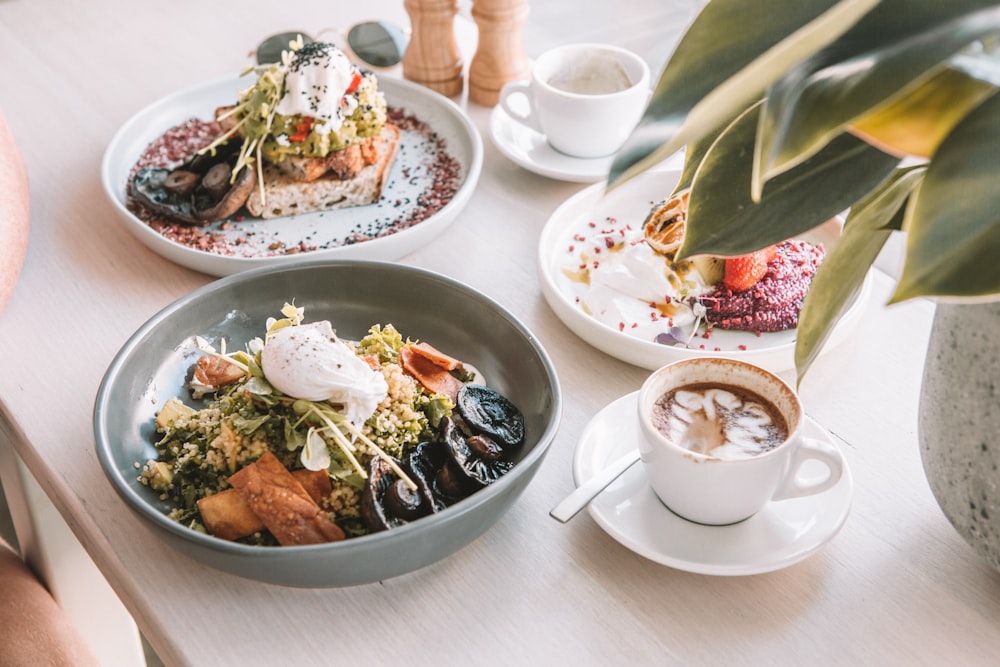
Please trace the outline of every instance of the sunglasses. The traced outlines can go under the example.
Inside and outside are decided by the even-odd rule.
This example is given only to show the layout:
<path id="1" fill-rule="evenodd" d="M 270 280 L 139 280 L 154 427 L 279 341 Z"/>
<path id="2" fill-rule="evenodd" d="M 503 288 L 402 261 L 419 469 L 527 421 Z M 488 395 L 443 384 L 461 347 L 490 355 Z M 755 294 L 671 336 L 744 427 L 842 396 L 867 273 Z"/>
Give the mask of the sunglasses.
<path id="1" fill-rule="evenodd" d="M 339 39 L 332 40 L 335 45 L 355 60 L 374 68 L 387 68 L 395 66 L 401 62 L 409 41 L 409 35 L 407 31 L 392 24 L 380 21 L 358 23 L 351 27 L 345 35 L 338 35 Z M 313 43 L 316 39 L 300 32 L 286 32 L 269 36 L 255 50 L 257 65 L 266 65 L 281 61 L 281 52 L 288 50 L 290 41 L 301 37 L 303 44 Z M 318 38 L 328 32 L 336 32 L 331 29 L 323 29 L 317 36 Z"/>

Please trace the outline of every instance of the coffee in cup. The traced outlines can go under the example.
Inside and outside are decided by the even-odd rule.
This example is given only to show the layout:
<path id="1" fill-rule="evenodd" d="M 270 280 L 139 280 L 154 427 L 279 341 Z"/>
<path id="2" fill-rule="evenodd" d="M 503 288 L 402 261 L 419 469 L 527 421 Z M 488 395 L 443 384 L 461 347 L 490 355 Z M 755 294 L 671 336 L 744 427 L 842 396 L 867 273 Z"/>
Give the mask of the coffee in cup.
<path id="1" fill-rule="evenodd" d="M 639 393 L 638 416 L 643 437 L 638 448 L 654 492 L 669 509 L 683 518 L 707 525 L 726 525 L 746 520 L 768 503 L 818 493 L 833 487 L 843 475 L 844 462 L 838 448 L 802 435 L 804 414 L 800 399 L 794 390 L 777 375 L 746 362 L 720 357 L 705 357 L 673 362 L 650 374 Z M 826 469 L 826 475 L 816 478 L 802 478 L 803 465 L 816 460 Z"/>
<path id="2" fill-rule="evenodd" d="M 642 58 L 626 49 L 604 44 L 569 44 L 546 51 L 533 63 L 530 81 L 516 81 L 506 84 L 499 94 L 500 104 L 512 119 L 542 134 L 554 149 L 572 157 L 595 158 L 612 155 L 622 146 L 640 120 L 650 94 L 648 66 Z"/>
<path id="3" fill-rule="evenodd" d="M 787 438 L 788 432 L 784 418 L 778 410 L 765 399 L 741 387 L 716 383 L 699 383 L 668 390 L 654 402 L 651 415 L 655 428 L 671 442 L 690 451 L 720 459 L 733 459 L 746 458 L 767 452 L 782 444 Z"/>

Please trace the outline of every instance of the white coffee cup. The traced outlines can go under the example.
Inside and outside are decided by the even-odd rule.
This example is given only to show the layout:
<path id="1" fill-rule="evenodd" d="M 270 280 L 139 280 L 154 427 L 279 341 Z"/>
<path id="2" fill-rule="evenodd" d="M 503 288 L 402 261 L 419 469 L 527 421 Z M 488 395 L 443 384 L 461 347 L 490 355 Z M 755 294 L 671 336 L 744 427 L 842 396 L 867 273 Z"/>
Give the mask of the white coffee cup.
<path id="1" fill-rule="evenodd" d="M 638 448 L 652 488 L 661 501 L 678 516 L 705 525 L 727 525 L 748 519 L 768 503 L 819 493 L 833 487 L 843 475 L 844 461 L 838 449 L 824 442 L 802 436 L 804 413 L 798 394 L 779 377 L 762 368 L 734 359 L 703 357 L 674 362 L 655 371 L 645 380 L 638 397 L 638 416 L 643 435 Z M 777 427 L 784 421 L 784 437 L 779 436 L 769 445 L 758 447 L 758 441 L 743 433 L 722 429 L 732 441 L 729 446 L 702 453 L 689 448 L 701 440 L 694 432 L 716 434 L 707 424 L 721 422 L 707 418 L 699 405 L 708 405 L 718 419 L 721 414 L 732 416 L 742 410 L 753 415 L 764 413 L 774 416 Z M 688 393 L 678 397 L 692 410 L 677 403 L 669 427 L 663 425 L 668 413 L 656 405 L 661 398 L 681 388 Z M 816 460 L 825 466 L 828 474 L 809 478 L 801 476 L 804 464 Z M 765 417 L 746 418 L 751 427 L 760 432 L 767 427 Z M 724 395 L 728 390 L 740 400 L 739 405 Z M 710 394 L 711 388 L 722 388 L 721 394 Z M 719 400 L 735 408 L 720 408 Z M 699 425 L 691 431 L 689 424 Z"/>
<path id="2" fill-rule="evenodd" d="M 636 54 L 616 46 L 592 43 L 563 45 L 545 52 L 533 62 L 530 81 L 516 81 L 506 84 L 500 92 L 499 103 L 511 118 L 544 135 L 548 143 L 558 151 L 573 157 L 594 158 L 612 155 L 622 146 L 640 120 L 650 94 L 650 75 L 647 63 Z M 523 98 L 520 106 L 515 103 L 516 98 Z"/>

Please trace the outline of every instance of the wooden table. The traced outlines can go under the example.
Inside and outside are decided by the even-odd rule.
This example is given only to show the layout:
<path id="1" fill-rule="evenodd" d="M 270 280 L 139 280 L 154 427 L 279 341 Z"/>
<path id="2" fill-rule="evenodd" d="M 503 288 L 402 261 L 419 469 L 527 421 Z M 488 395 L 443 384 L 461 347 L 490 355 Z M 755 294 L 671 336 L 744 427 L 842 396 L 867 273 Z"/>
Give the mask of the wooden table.
<path id="1" fill-rule="evenodd" d="M 445 238 L 401 260 L 456 277 L 496 298 L 534 331 L 552 356 L 564 393 L 563 421 L 549 456 L 528 490 L 494 528 L 458 554 L 421 571 L 375 584 L 344 589 L 300 590 L 260 584 L 221 574 L 175 553 L 128 511 L 104 478 L 93 448 L 91 409 L 102 375 L 120 346 L 150 315 L 211 278 L 170 264 L 126 234 L 99 186 L 99 162 L 115 130 L 142 106 L 194 83 L 239 71 L 259 37 L 281 30 L 343 26 L 375 16 L 407 24 L 402 2 L 337 3 L 291 0 L 273 8 L 229 0 L 158 3 L 13 0 L 0 4 L 0 104 L 27 160 L 31 178 L 32 227 L 29 252 L 18 287 L 0 321 L 0 444 L 9 445 L 60 514 L 162 659 L 170 665 L 355 663 L 360 664 L 987 664 L 1000 658 L 1000 574 L 988 569 L 948 524 L 929 491 L 919 460 L 916 413 L 924 350 L 934 307 L 925 301 L 884 308 L 893 280 L 881 271 L 855 338 L 816 364 L 801 389 L 807 410 L 842 446 L 856 483 L 851 516 L 842 530 L 821 552 L 793 567 L 766 575 L 726 578 L 685 573 L 645 560 L 614 541 L 585 513 L 565 526 L 548 517 L 548 510 L 573 488 L 570 460 L 587 420 L 610 401 L 637 388 L 647 373 L 589 347 L 555 317 L 541 296 L 535 267 L 538 233 L 557 206 L 584 186 L 537 177 L 505 159 L 488 138 L 489 109 L 461 102 L 485 139 L 484 171 L 471 202 Z M 523 33 L 529 56 L 566 41 L 607 41 L 637 50 L 658 71 L 699 3 L 695 0 L 636 0 L 580 6 L 570 0 L 535 2 Z M 78 575 L 28 529 L 21 542 L 59 591 Z M 465 54 L 475 44 L 475 26 L 463 17 L 456 22 Z"/>

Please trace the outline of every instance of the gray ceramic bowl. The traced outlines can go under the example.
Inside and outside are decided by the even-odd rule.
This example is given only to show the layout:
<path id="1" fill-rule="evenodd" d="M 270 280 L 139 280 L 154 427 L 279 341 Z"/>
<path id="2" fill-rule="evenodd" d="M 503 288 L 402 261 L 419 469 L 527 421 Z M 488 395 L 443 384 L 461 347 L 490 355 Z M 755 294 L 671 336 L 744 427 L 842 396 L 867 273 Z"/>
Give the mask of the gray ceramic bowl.
<path id="1" fill-rule="evenodd" d="M 169 305 L 143 325 L 120 350 L 106 374 L 95 401 L 94 424 L 97 452 L 108 479 L 127 504 L 172 546 L 199 561 L 239 576 L 278 584 L 302 587 L 335 587 L 374 582 L 422 568 L 456 552 L 490 528 L 520 495 L 537 471 L 556 432 L 561 410 L 561 396 L 557 378 L 546 352 L 532 334 L 507 311 L 481 293 L 442 275 L 393 263 L 347 261 L 304 262 L 288 267 L 258 269 L 218 280 Z M 493 388 L 510 398 L 525 416 L 527 438 L 514 468 L 497 482 L 440 512 L 388 531 L 324 545 L 289 547 L 257 547 L 226 541 L 188 529 L 165 516 L 169 509 L 151 490 L 137 482 L 136 464 L 156 457 L 154 415 L 169 397 L 188 395 L 184 388 L 185 376 L 199 354 L 190 341 L 195 334 L 211 340 L 224 336 L 233 348 L 262 333 L 265 320 L 293 300 L 305 309 L 306 322 L 329 318 L 341 337 L 359 339 L 374 323 L 393 323 L 403 335 L 429 342 L 479 369 Z"/>

